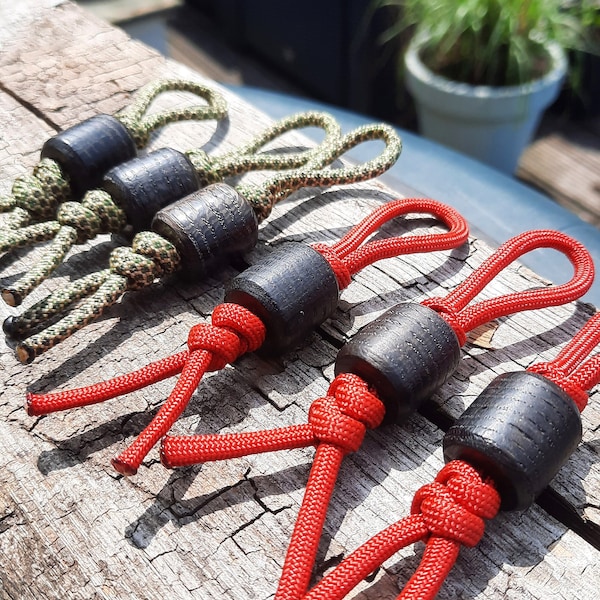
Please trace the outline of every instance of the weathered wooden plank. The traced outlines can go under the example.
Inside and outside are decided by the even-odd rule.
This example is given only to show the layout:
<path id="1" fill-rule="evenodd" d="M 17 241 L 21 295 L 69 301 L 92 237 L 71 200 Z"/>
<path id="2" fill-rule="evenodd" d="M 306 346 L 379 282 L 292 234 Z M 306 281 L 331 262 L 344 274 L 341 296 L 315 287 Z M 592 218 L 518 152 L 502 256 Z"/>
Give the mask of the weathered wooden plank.
<path id="1" fill-rule="evenodd" d="M 0 130 L 3 134 L 0 138 L 0 167 L 2 174 L 0 182 L 0 194 L 9 194 L 14 178 L 24 175 L 30 171 L 39 159 L 39 144 L 56 132 L 43 121 L 34 115 L 15 99 L 5 93 L 0 92 Z"/>
<path id="2" fill-rule="evenodd" d="M 4 386 L 0 401 L 0 577 L 3 598 L 116 598 L 267 598 L 273 595 L 309 468 L 312 450 L 285 452 L 169 472 L 161 466 L 155 449 L 134 479 L 117 476 L 108 462 L 147 421 L 172 388 L 172 380 L 95 407 L 34 419 L 26 416 L 23 403 L 25 389 L 45 390 L 80 385 L 125 372 L 183 348 L 189 327 L 206 318 L 221 299 L 224 281 L 236 272 L 229 268 L 216 277 L 193 285 L 170 281 L 128 296 L 99 322 L 78 333 L 28 367 L 16 363 L 8 347 L 0 352 L 0 371 Z M 205 379 L 175 430 L 179 432 L 249 430 L 305 421 L 310 402 L 325 392 L 334 372 L 332 365 L 340 343 L 395 302 L 441 295 L 454 286 L 492 250 L 475 239 L 469 249 L 389 260 L 362 272 L 348 288 L 333 319 L 302 348 L 270 362 L 251 355 Z M 125 103 L 135 87 L 165 72 L 191 74 L 187 69 L 166 61 L 66 2 L 54 7 L 30 1 L 31 12 L 18 23 L 23 45 L 12 39 L 9 53 L 24 66 L 42 56 L 38 27 L 64 38 L 63 44 L 52 42 L 45 61 L 55 80 L 35 71 L 28 83 L 6 60 L 0 73 L 0 81 L 11 94 L 61 128 L 100 110 L 114 111 Z M 599 551 L 537 506 L 521 515 L 504 514 L 488 526 L 488 533 L 478 548 L 464 552 L 439 598 L 546 598 L 549 594 L 585 600 L 595 599 L 600 582 Z M 407 514 L 415 489 L 431 480 L 441 465 L 441 430 L 419 415 L 403 426 L 392 425 L 368 435 L 362 450 L 345 461 L 319 556 L 319 571 L 387 524 Z M 552 358 L 555 344 L 564 344 L 592 311 L 581 304 L 505 320 L 492 337 L 493 352 L 469 345 L 457 375 L 433 398 L 446 416 L 455 417 L 498 372 L 523 368 L 539 357 Z M 252 262 L 284 239 L 333 240 L 368 211 L 391 196 L 380 184 L 355 185 L 352 191 L 301 192 L 279 206 L 260 231 L 261 246 L 249 257 Z M 595 434 L 599 421 L 595 395 L 583 418 L 587 438 L 553 488 L 582 515 L 597 524 L 598 479 Z M 154 143 L 186 148 L 198 142 L 210 150 L 224 151 L 248 139 L 269 120 L 230 94 L 232 113 L 227 129 L 218 130 L 213 123 L 168 127 Z M 392 598 L 416 562 L 413 548 L 393 558 L 355 597 Z M 102 239 L 96 248 L 76 252 L 43 291 L 53 288 L 85 267 L 104 264 L 108 242 Z M 534 274 L 516 265 L 491 290 L 500 293 L 540 283 Z M 24 143 L 25 163 L 38 152 L 42 140 Z M 7 135 L 18 140 L 19 120 L 5 121 Z M 127 86 L 115 93 L 114 72 L 122 69 Z M 0 165 L 14 161 L 7 146 L 0 148 Z M 405 223 L 390 224 L 388 234 L 406 231 Z M 73 96 L 64 100 L 61 89 L 71 81 Z M 31 257 L 23 255 L 14 270 L 26 269 Z"/>
<path id="3" fill-rule="evenodd" d="M 580 133 L 576 139 L 579 144 L 573 144 L 573 136 L 567 137 L 559 132 L 537 139 L 525 152 L 519 164 L 519 176 L 541 188 L 583 219 L 597 226 L 600 226 L 600 178 L 598 174 L 600 167 L 600 148 L 598 148 L 597 137 Z"/>

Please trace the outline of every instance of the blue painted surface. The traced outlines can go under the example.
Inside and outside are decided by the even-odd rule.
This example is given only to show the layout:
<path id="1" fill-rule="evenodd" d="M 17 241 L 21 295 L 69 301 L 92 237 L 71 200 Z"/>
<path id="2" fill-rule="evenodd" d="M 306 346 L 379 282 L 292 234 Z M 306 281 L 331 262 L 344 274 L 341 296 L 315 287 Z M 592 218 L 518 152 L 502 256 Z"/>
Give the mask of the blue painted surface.
<path id="1" fill-rule="evenodd" d="M 523 231 L 541 228 L 555 229 L 574 237 L 587 247 L 600 271 L 600 231 L 542 194 L 513 178 L 475 160 L 408 131 L 396 127 L 403 141 L 403 151 L 397 164 L 380 178 L 390 187 L 405 195 L 414 194 L 431 197 L 455 207 L 467 219 L 474 234 L 495 246 Z M 311 100 L 245 86 L 230 86 L 231 90 L 276 120 L 296 112 L 310 110 L 325 110 L 337 118 L 345 132 L 368 122 L 374 122 L 372 118 Z M 572 275 L 572 267 L 566 258 L 553 250 L 538 250 L 524 256 L 521 261 L 537 273 L 557 283 L 566 282 Z M 600 307 L 600 272 L 594 284 L 583 300 Z M 369 149 L 360 147 L 347 154 L 355 161 L 368 160 L 372 155 Z"/>

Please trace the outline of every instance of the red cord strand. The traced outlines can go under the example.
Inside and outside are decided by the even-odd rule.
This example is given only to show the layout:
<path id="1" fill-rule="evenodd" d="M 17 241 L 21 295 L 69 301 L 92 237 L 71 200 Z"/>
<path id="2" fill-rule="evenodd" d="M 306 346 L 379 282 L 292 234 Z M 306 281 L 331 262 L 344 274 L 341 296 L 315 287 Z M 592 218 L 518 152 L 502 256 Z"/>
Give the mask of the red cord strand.
<path id="1" fill-rule="evenodd" d="M 376 428 L 381 422 L 385 413 L 385 406 L 372 392 L 361 378 L 354 374 L 344 373 L 336 377 L 330 386 L 327 395 L 314 401 L 309 409 L 308 424 L 249 433 L 178 436 L 167 436 L 162 440 L 161 458 L 166 466 L 179 466 L 212 460 L 221 460 L 255 453 L 317 445 L 317 449 L 303 500 L 285 560 L 276 598 L 280 600 L 300 600 L 307 590 L 330 500 L 344 455 L 359 449 L 367 429 Z"/>
<path id="2" fill-rule="evenodd" d="M 438 311 L 448 322 L 456 332 L 462 346 L 465 342 L 467 332 L 491 320 L 512 314 L 516 312 L 564 304 L 578 299 L 590 288 L 594 277 L 594 267 L 592 258 L 584 246 L 569 236 L 553 230 L 533 230 L 517 235 L 503 244 L 458 286 L 444 298 L 433 298 L 425 300 L 422 304 Z M 571 280 L 564 284 L 514 293 L 482 301 L 471 306 L 467 306 L 484 288 L 493 279 L 505 268 L 518 258 L 531 251 L 540 248 L 556 249 L 567 257 L 574 267 L 574 274 Z"/>
<path id="3" fill-rule="evenodd" d="M 29 415 L 33 416 L 85 406 L 100 402 L 129 393 L 147 385 L 155 383 L 180 373 L 190 353 L 186 350 L 150 364 L 136 371 L 112 379 L 89 386 L 47 394 L 41 394 L 27 393 L 27 411 Z"/>
<path id="4" fill-rule="evenodd" d="M 275 598 L 277 600 L 301 600 L 308 589 L 328 508 L 345 452 L 338 446 L 322 442 L 317 449 L 301 506 L 289 544 Z"/>
<path id="5" fill-rule="evenodd" d="M 537 363 L 531 366 L 527 370 L 544 376 L 552 381 L 560 387 L 574 400 L 580 411 L 584 409 L 588 400 L 588 391 L 600 382 L 600 353 L 585 360 L 600 342 L 600 313 L 596 313 L 561 351 L 553 361 Z"/>
<path id="6" fill-rule="evenodd" d="M 161 442 L 161 461 L 165 467 L 172 468 L 188 466 L 195 464 L 241 457 L 249 455 L 310 446 L 317 443 L 311 424 L 289 426 L 273 430 L 224 434 L 191 435 L 175 436 L 166 436 Z"/>

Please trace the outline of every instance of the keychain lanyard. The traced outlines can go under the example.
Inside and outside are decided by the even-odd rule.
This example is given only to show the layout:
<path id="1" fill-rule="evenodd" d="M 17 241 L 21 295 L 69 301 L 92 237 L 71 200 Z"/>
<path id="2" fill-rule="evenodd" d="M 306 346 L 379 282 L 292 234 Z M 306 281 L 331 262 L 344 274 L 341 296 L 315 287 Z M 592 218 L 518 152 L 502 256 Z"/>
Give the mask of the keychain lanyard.
<path id="1" fill-rule="evenodd" d="M 378 427 L 385 416 L 395 420 L 405 419 L 449 377 L 458 365 L 461 346 L 466 342 L 466 333 L 486 321 L 525 310 L 563 304 L 577 299 L 589 289 L 593 280 L 593 262 L 587 250 L 578 242 L 559 232 L 541 230 L 526 232 L 509 240 L 444 298 L 429 299 L 419 304 L 408 303 L 392 308 L 359 332 L 340 352 L 336 360 L 336 375 L 325 397 L 317 399 L 310 407 L 307 424 L 260 432 L 165 437 L 162 442 L 161 459 L 168 468 L 257 453 L 317 445 L 317 449 L 303 500 L 286 557 L 276 599 L 300 600 L 307 591 L 328 507 L 343 457 L 359 449 L 367 429 Z M 515 293 L 466 306 L 504 268 L 523 254 L 540 247 L 556 249 L 564 253 L 574 265 L 574 277 L 563 285 Z"/>
<path id="2" fill-rule="evenodd" d="M 330 140 L 303 168 L 275 174 L 259 185 L 242 183 L 233 188 L 225 184 L 214 184 L 160 210 L 152 221 L 153 232 L 142 232 L 135 236 L 131 248 L 121 247 L 112 251 L 109 268 L 93 273 L 65 288 L 58 290 L 17 317 L 9 317 L 2 325 L 6 334 L 18 339 L 45 321 L 66 312 L 62 319 L 19 343 L 16 348 L 17 358 L 22 362 L 29 362 L 100 316 L 106 308 L 112 305 L 127 291 L 149 286 L 158 278 L 180 271 L 199 279 L 237 256 L 249 252 L 257 242 L 258 224 L 269 215 L 274 205 L 302 187 L 330 186 L 359 182 L 378 176 L 394 164 L 401 152 L 401 141 L 392 127 L 380 123 L 358 128 L 338 139 Z M 350 149 L 368 140 L 382 140 L 386 145 L 380 155 L 362 164 L 330 169 L 331 164 Z M 84 302 L 69 311 L 68 306 L 83 298 Z"/>
<path id="3" fill-rule="evenodd" d="M 31 246 L 43 241 L 53 240 L 33 267 L 24 276 L 2 289 L 2 299 L 11 306 L 17 306 L 60 265 L 71 248 L 76 244 L 82 244 L 102 233 L 120 234 L 126 229 L 133 234 L 150 229 L 153 217 L 161 209 L 201 188 L 230 176 L 239 175 L 255 170 L 291 170 L 303 166 L 341 136 L 341 130 L 334 118 L 326 113 L 308 112 L 291 116 L 276 123 L 243 147 L 223 155 L 211 157 L 201 150 L 192 150 L 184 154 L 169 148 L 164 148 L 114 167 L 103 176 L 102 189 L 88 191 L 80 202 L 63 202 L 58 209 L 55 219 L 39 223 L 0 235 L 0 250 Z M 321 127 L 326 133 L 321 145 L 299 153 L 285 153 L 261 152 L 267 144 L 288 132 L 307 127 Z"/>
<path id="4" fill-rule="evenodd" d="M 253 266 L 234 278 L 225 294 L 225 303 L 216 307 L 212 315 L 212 324 L 198 324 L 190 330 L 187 350 L 147 366 L 135 372 L 90 387 L 42 395 L 28 394 L 28 414 L 37 415 L 97 403 L 146 386 L 181 372 L 173 391 L 151 422 L 127 449 L 112 461 L 116 469 L 126 475 L 134 474 L 149 451 L 169 430 L 184 410 L 206 371 L 220 370 L 243 354 L 260 349 L 273 353 L 281 353 L 301 342 L 311 331 L 331 315 L 336 308 L 340 291 L 349 285 L 352 275 L 373 262 L 402 254 L 449 249 L 462 245 L 467 240 L 468 228 L 463 218 L 453 209 L 432 200 L 413 199 L 394 201 L 381 206 L 351 230 L 336 244 L 331 247 L 319 244 L 313 247 L 297 243 L 286 244 L 273 251 L 264 261 Z M 433 215 L 446 225 L 450 231 L 445 233 L 390 238 L 372 241 L 361 246 L 362 242 L 389 220 L 413 212 L 425 212 Z"/>
<path id="5" fill-rule="evenodd" d="M 550 482 L 577 447 L 582 435 L 580 413 L 587 404 L 589 391 L 600 382 L 600 352 L 585 360 L 600 342 L 600 313 L 596 313 L 561 351 L 553 361 L 534 364 L 524 372 L 505 373 L 496 378 L 469 407 L 444 436 L 444 454 L 447 462 L 433 482 L 420 488 L 415 495 L 410 515 L 378 533 L 345 559 L 305 596 L 303 600 L 340 600 L 365 578 L 400 549 L 422 539 L 427 544 L 418 568 L 398 597 L 403 600 L 433 600 L 455 562 L 461 546 L 474 547 L 484 534 L 484 519 L 492 519 L 500 509 L 526 509 Z"/>
<path id="6" fill-rule="evenodd" d="M 9 230 L 15 230 L 33 223 L 53 218 L 60 203 L 81 198 L 86 191 L 99 186 L 105 173 L 111 168 L 134 158 L 138 149 L 146 146 L 153 131 L 170 123 L 187 120 L 221 120 L 227 116 L 227 105 L 221 94 L 214 89 L 193 81 L 174 79 L 164 79 L 150 83 L 139 90 L 132 104 L 113 116 L 103 114 L 97 115 L 63 131 L 45 142 L 41 152 L 41 160 L 33 170 L 33 174 L 16 178 L 11 194 L 0 198 L 0 212 L 11 212 L 9 218 L 0 232 L 0 251 L 5 251 L 11 247 L 5 240 Z M 206 104 L 168 110 L 148 115 L 147 110 L 157 96 L 168 91 L 186 91 L 206 100 Z"/>

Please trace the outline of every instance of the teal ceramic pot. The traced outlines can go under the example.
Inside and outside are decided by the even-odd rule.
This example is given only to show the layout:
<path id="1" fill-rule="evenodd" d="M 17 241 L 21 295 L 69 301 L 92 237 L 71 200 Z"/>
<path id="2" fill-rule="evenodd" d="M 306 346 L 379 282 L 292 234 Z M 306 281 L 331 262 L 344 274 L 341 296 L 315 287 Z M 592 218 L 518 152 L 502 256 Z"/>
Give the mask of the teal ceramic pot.
<path id="1" fill-rule="evenodd" d="M 493 87 L 489 86 L 474 86 L 464 83 L 452 81 L 433 73 L 421 61 L 418 55 L 423 41 L 413 40 L 405 56 L 406 84 L 415 101 L 421 135 L 462 152 L 509 174 L 514 174 L 521 154 L 532 139 L 544 111 L 557 97 L 567 70 L 567 60 L 561 47 L 557 45 L 547 46 L 552 62 L 552 68 L 543 78 L 518 86 Z"/>

